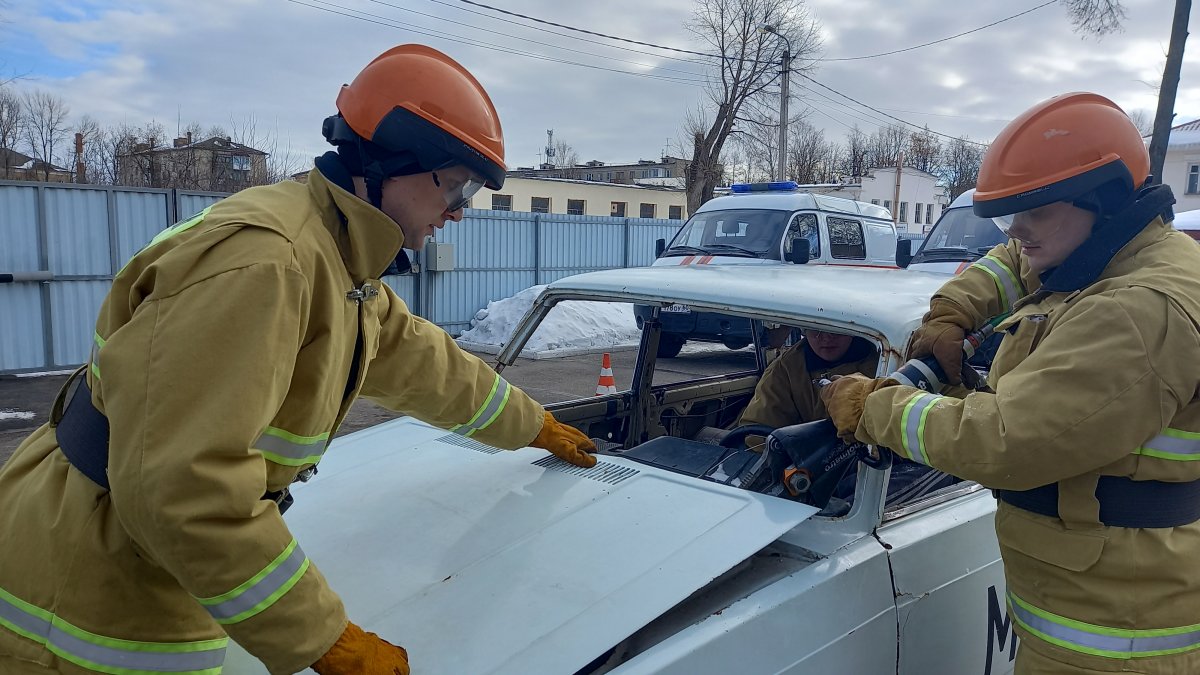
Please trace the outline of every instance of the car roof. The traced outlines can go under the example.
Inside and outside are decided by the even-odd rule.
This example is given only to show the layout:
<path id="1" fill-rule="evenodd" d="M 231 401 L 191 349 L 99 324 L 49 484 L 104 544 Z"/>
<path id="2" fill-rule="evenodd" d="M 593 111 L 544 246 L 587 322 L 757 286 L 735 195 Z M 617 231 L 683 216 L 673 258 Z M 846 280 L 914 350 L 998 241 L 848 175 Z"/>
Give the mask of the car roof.
<path id="1" fill-rule="evenodd" d="M 955 198 L 947 208 L 948 209 L 970 207 L 973 205 L 973 196 L 975 193 L 975 188 L 970 188 Z"/>
<path id="2" fill-rule="evenodd" d="M 786 211 L 809 210 L 823 210 L 891 221 L 891 213 L 883 207 L 868 203 L 844 198 L 799 191 L 782 190 L 776 191 L 741 193 L 734 193 L 710 200 L 697 209 L 694 213 L 740 209 L 757 209 Z"/>
<path id="3" fill-rule="evenodd" d="M 830 265 L 780 265 L 746 266 L 680 265 L 608 270 L 566 277 L 548 285 L 543 298 L 605 299 L 628 302 L 659 303 L 679 303 L 716 311 L 750 312 L 775 317 L 782 321 L 808 319 L 833 326 L 862 327 L 867 332 L 885 337 L 891 346 L 902 346 L 928 309 L 930 298 L 946 280 L 946 275 L 908 270 Z"/>
<path id="4" fill-rule="evenodd" d="M 1177 212 L 1174 216 L 1173 226 L 1179 230 L 1200 230 L 1200 210 L 1193 210 L 1191 211 Z"/>

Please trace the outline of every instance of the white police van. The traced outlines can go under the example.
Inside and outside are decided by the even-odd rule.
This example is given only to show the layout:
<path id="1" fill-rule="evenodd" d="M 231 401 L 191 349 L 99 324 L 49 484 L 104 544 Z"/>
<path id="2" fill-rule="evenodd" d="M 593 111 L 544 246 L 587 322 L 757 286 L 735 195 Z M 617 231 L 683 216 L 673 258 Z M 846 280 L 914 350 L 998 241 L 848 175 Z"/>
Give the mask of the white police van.
<path id="1" fill-rule="evenodd" d="M 496 367 L 519 385 L 523 370 L 506 371 L 553 310 L 577 302 L 638 303 L 655 308 L 644 326 L 636 364 L 618 392 L 549 405 L 556 417 L 583 430 L 602 447 L 595 467 L 583 470 L 532 447 L 508 453 L 404 417 L 334 440 L 315 480 L 298 485 L 286 521 L 309 559 L 322 571 L 356 623 L 409 650 L 413 672 L 434 675 L 843 674 L 864 675 L 999 674 L 1012 672 L 1015 641 L 993 522 L 995 500 L 984 487 L 899 461 L 889 466 L 868 459 L 862 446 L 834 447 L 801 437 L 786 452 L 826 458 L 812 466 L 812 488 L 800 494 L 782 491 L 775 445 L 757 453 L 746 446 L 746 427 L 732 429 L 766 368 L 764 344 L 743 352 L 709 351 L 682 355 L 696 366 L 719 360 L 726 368 L 683 375 L 679 360 L 655 357 L 665 308 L 680 305 L 761 325 L 772 323 L 850 334 L 869 342 L 880 354 L 877 374 L 891 373 L 903 363 L 902 350 L 945 275 L 896 270 L 800 265 L 650 267 L 610 270 L 568 277 L 549 284 L 509 339 Z M 226 673 L 264 673 L 262 666 L 231 644 Z M 728 429 L 718 446 L 697 441 L 704 429 Z"/>
<path id="2" fill-rule="evenodd" d="M 888 209 L 865 202 L 802 191 L 794 181 L 731 185 L 730 194 L 707 201 L 685 222 L 670 243 L 659 239 L 655 266 L 810 264 L 885 267 L 896 267 L 897 232 Z M 674 316 L 665 317 L 658 355 L 665 358 L 676 356 L 688 340 L 722 343 L 732 349 L 742 349 L 751 342 L 748 322 L 716 319 L 713 315 L 689 312 L 677 307 Z M 639 322 L 645 320 L 650 308 L 638 305 L 635 309 Z"/>

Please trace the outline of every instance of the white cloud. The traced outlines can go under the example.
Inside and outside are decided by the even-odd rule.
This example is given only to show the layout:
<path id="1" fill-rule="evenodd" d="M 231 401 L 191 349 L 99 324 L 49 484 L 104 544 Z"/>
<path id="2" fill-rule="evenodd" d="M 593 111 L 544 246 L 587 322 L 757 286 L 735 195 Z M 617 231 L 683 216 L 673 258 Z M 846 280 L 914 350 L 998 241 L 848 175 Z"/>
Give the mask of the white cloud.
<path id="1" fill-rule="evenodd" d="M 205 0 L 114 1 L 9 0 L 7 33 L 28 40 L 58 65 L 12 62 L 12 70 L 30 72 L 22 86 L 50 89 L 66 98 L 74 115 L 89 113 L 104 123 L 160 121 L 173 131 L 173 122 L 228 125 L 230 119 L 256 118 L 260 128 L 273 129 L 299 153 L 310 156 L 325 151 L 319 122 L 331 112 L 338 88 L 379 52 L 399 42 L 423 41 L 460 59 L 489 90 L 502 117 L 511 165 L 533 165 L 549 128 L 577 149 L 581 158 L 619 161 L 653 157 L 680 138 L 685 114 L 706 99 L 702 86 L 539 60 L 478 45 L 484 41 L 507 50 L 668 78 L 703 79 L 706 67 L 690 57 L 543 26 L 531 28 L 496 19 L 494 14 L 454 1 L 300 0 L 335 10 L 335 4 L 368 13 L 389 26 L 358 20 L 283 0 Z M 875 59 L 822 62 L 810 73 L 817 81 L 888 113 L 951 135 L 990 138 L 1012 117 L 1035 101 L 1069 90 L 1096 90 L 1129 109 L 1153 110 L 1161 67 L 1172 16 L 1163 0 L 1123 0 L 1129 15 L 1124 32 L 1098 39 L 1076 36 L 1059 4 L 992 28 L 931 47 Z M 946 0 L 810 0 L 811 16 L 821 24 L 825 58 L 849 57 L 900 49 L 979 26 L 1023 8 Z M 673 0 L 608 0 L 603 3 L 562 3 L 549 0 L 512 0 L 497 4 L 510 10 L 633 39 L 707 52 L 708 48 L 686 29 L 691 5 Z M 838 138 L 854 123 L 867 130 L 888 120 L 797 77 L 793 90 L 800 99 L 793 108 L 815 107 L 810 120 Z M 1182 122 L 1200 116 L 1200 49 L 1193 44 L 1187 55 L 1176 109 Z M 565 47 L 556 49 L 500 35 L 496 31 Z M 645 65 L 601 59 L 591 53 Z M 421 17 L 402 8 L 440 17 Z M 468 40 L 438 37 L 450 33 Z"/>

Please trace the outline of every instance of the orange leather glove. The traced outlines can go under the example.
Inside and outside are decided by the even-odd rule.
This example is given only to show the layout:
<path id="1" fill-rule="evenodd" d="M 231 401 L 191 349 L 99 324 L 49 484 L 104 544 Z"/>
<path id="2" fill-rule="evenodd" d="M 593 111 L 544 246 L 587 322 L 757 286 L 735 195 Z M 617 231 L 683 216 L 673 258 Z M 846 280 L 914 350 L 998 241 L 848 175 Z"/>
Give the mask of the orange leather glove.
<path id="1" fill-rule="evenodd" d="M 855 434 L 864 411 L 865 401 L 868 395 L 881 388 L 900 384 L 896 380 L 888 378 L 873 379 L 857 373 L 833 378 L 831 383 L 821 388 L 820 395 L 831 420 L 837 427 L 839 438 L 847 442 L 855 442 Z"/>
<path id="2" fill-rule="evenodd" d="M 908 358 L 919 358 L 932 355 L 943 369 L 948 384 L 957 385 L 962 383 L 961 375 L 963 368 L 963 342 L 967 331 L 974 329 L 974 322 L 967 313 L 951 302 L 940 298 L 934 298 L 931 304 L 931 310 L 924 316 L 922 324 L 914 333 L 910 343 Z"/>
<path id="3" fill-rule="evenodd" d="M 406 650 L 401 647 L 390 644 L 373 633 L 365 632 L 355 624 L 351 622 L 327 653 L 310 667 L 320 675 L 409 675 L 410 671 Z"/>
<path id="4" fill-rule="evenodd" d="M 529 445 L 547 450 L 557 457 L 577 466 L 589 468 L 596 464 L 596 458 L 589 453 L 595 452 L 597 448 L 589 438 L 576 428 L 558 422 L 550 412 L 546 412 L 542 429 Z"/>

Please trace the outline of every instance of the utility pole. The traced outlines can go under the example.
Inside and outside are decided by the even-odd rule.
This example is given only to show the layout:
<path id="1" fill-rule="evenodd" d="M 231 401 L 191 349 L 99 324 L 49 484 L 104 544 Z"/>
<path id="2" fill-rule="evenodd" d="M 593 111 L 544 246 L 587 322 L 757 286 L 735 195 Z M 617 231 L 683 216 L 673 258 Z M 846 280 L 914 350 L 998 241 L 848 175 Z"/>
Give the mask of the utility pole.
<path id="1" fill-rule="evenodd" d="M 787 180 L 786 163 L 789 88 L 790 76 L 790 45 L 783 51 L 782 64 L 781 101 L 780 106 L 779 149 L 777 179 L 781 181 Z"/>
<path id="2" fill-rule="evenodd" d="M 758 31 L 763 34 L 771 33 L 783 40 L 785 45 L 781 62 L 781 89 L 780 116 L 776 180 L 782 181 L 786 180 L 786 158 L 788 107 L 791 52 L 790 40 L 773 26 L 769 25 L 760 25 Z"/>
<path id="3" fill-rule="evenodd" d="M 897 227 L 899 222 L 900 206 L 901 180 L 904 157 L 903 150 L 897 154 L 897 159 L 895 177 L 893 208 L 893 220 Z"/>

